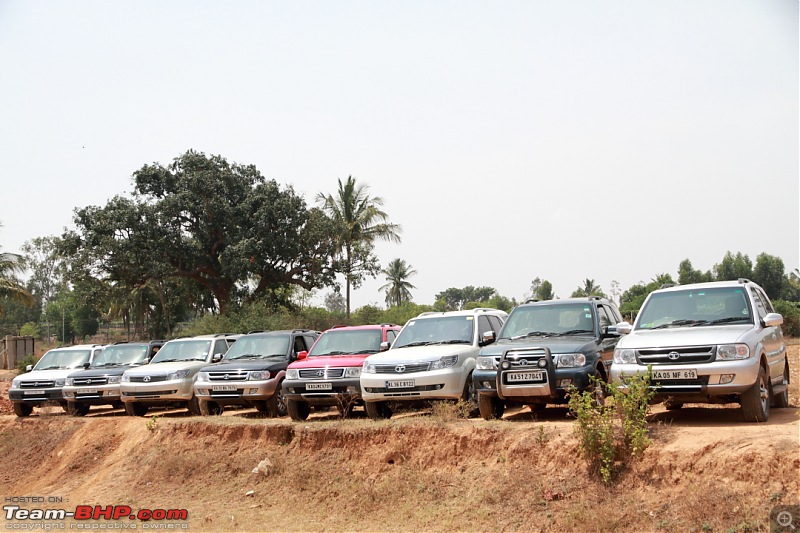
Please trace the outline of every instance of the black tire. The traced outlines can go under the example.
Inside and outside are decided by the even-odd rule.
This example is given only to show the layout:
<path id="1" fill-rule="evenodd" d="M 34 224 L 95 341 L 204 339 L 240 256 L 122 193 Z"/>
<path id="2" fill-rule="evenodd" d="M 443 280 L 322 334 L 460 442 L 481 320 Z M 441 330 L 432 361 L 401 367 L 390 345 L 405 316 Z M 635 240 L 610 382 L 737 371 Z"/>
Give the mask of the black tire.
<path id="1" fill-rule="evenodd" d="M 764 368 L 760 366 L 757 379 L 751 388 L 741 395 L 741 408 L 746 422 L 765 422 L 769 419 L 770 396 L 770 389 L 768 380 Z"/>
<path id="2" fill-rule="evenodd" d="M 90 405 L 73 402 L 68 402 L 68 406 L 67 411 L 72 416 L 82 417 L 89 413 Z"/>
<path id="3" fill-rule="evenodd" d="M 201 416 L 201 413 L 199 404 L 199 400 L 196 396 L 192 396 L 192 397 L 187 403 L 188 412 L 192 416 Z"/>
<path id="4" fill-rule="evenodd" d="M 547 406 L 547 404 L 543 403 L 533 403 L 535 404 L 530 404 L 529 406 L 532 412 L 538 415 L 543 414 Z"/>
<path id="5" fill-rule="evenodd" d="M 262 400 L 258 400 L 253 402 L 253 405 L 259 413 L 264 414 L 268 413 L 268 409 L 267 402 Z"/>
<path id="6" fill-rule="evenodd" d="M 782 392 L 772 396 L 771 405 L 772 407 L 781 408 L 785 408 L 789 407 L 789 394 L 788 390 L 789 380 L 789 370 L 788 359 L 785 363 L 783 378 L 783 384 L 785 385 L 785 389 Z"/>
<path id="7" fill-rule="evenodd" d="M 199 411 L 202 416 L 218 416 L 222 414 L 224 410 L 222 406 L 218 403 L 213 401 L 209 401 L 198 399 L 197 400 Z"/>
<path id="8" fill-rule="evenodd" d="M 268 417 L 283 417 L 287 415 L 287 402 L 282 387 L 282 380 L 277 386 L 275 393 L 266 402 Z"/>
<path id="9" fill-rule="evenodd" d="M 380 401 L 376 402 L 365 402 L 365 409 L 369 418 L 375 420 L 390 419 L 393 413 L 389 403 L 384 401 Z"/>
<path id="10" fill-rule="evenodd" d="M 125 402 L 124 406 L 126 411 L 127 415 L 140 417 L 145 416 L 148 410 L 148 406 L 137 402 Z"/>
<path id="11" fill-rule="evenodd" d="M 30 416 L 33 410 L 33 405 L 17 402 L 13 402 L 13 410 L 16 416 L 21 417 L 26 417 Z"/>
<path id="12" fill-rule="evenodd" d="M 461 399 L 463 401 L 469 405 L 469 417 L 477 417 L 479 414 L 478 397 L 478 393 L 473 380 L 473 375 L 471 371 L 467 377 Z"/>
<path id="13" fill-rule="evenodd" d="M 289 399 L 286 401 L 287 411 L 290 418 L 295 421 L 302 421 L 307 419 L 310 413 L 310 405 L 305 402 Z"/>
<path id="14" fill-rule="evenodd" d="M 683 403 L 667 400 L 664 404 L 666 410 L 671 411 L 681 410 L 684 405 Z"/>
<path id="15" fill-rule="evenodd" d="M 481 417 L 485 420 L 501 419 L 505 409 L 505 402 L 499 398 L 486 395 L 478 394 L 478 406 Z"/>
<path id="16" fill-rule="evenodd" d="M 112 407 L 115 409 L 124 409 L 124 402 L 118 401 L 116 401 L 112 403 Z"/>

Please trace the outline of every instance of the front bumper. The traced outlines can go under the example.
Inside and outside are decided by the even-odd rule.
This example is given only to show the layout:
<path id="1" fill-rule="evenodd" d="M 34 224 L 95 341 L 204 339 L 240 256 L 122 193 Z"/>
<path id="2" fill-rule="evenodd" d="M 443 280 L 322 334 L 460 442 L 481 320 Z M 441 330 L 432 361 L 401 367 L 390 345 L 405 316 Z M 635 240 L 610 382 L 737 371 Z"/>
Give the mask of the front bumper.
<path id="1" fill-rule="evenodd" d="M 221 405 L 247 405 L 256 401 L 264 401 L 270 399 L 276 392 L 280 382 L 280 376 L 269 380 L 226 381 L 195 381 L 194 386 L 194 391 L 198 399 L 213 401 Z"/>
<path id="2" fill-rule="evenodd" d="M 62 386 L 53 388 L 37 389 L 9 389 L 9 399 L 13 402 L 36 405 L 55 401 L 60 403 L 64 403 L 63 390 Z"/>
<path id="3" fill-rule="evenodd" d="M 95 386 L 65 386 L 63 389 L 63 395 L 65 400 L 79 404 L 96 405 L 104 405 L 114 403 L 121 401 L 120 392 L 120 384 L 110 384 Z"/>
<path id="4" fill-rule="evenodd" d="M 124 402 L 159 403 L 164 403 L 180 401 L 188 401 L 192 399 L 194 392 L 193 393 L 194 378 L 190 378 L 146 383 L 137 383 L 125 382 L 121 383 L 120 388 L 121 395 L 120 399 Z"/>
<path id="5" fill-rule="evenodd" d="M 716 396 L 721 396 L 741 394 L 751 388 L 758 378 L 759 362 L 757 358 L 751 357 L 747 359 L 728 361 L 715 361 L 711 363 L 671 365 L 651 365 L 652 372 L 675 372 L 678 379 L 651 379 L 651 389 L 657 394 L 656 398 L 673 396 L 688 397 L 696 397 L 698 402 L 702 402 L 704 398 L 712 399 Z M 611 381 L 624 389 L 624 378 L 636 375 L 645 375 L 648 371 L 648 367 L 643 365 L 614 363 L 611 367 Z M 697 373 L 695 378 L 690 371 Z"/>
<path id="6" fill-rule="evenodd" d="M 466 378 L 471 369 L 456 367 L 437 370 L 402 374 L 395 373 L 391 374 L 384 373 L 372 374 L 362 373 L 360 380 L 363 400 L 367 402 L 374 401 L 394 401 L 428 399 L 451 399 L 456 400 L 462 397 Z"/>
<path id="7" fill-rule="evenodd" d="M 311 405 L 330 406 L 336 406 L 361 399 L 360 377 L 354 378 L 339 378 L 324 380 L 310 380 L 306 379 L 284 380 L 283 385 L 283 391 L 286 398 L 298 401 L 303 401 Z"/>
<path id="8" fill-rule="evenodd" d="M 503 372 L 503 377 L 501 394 L 503 398 L 519 402 L 548 400 L 548 402 L 557 403 L 566 402 L 566 392 L 574 387 L 579 390 L 587 390 L 591 388 L 592 384 L 590 377 L 596 375 L 596 370 L 591 364 L 580 367 L 556 368 L 554 370 L 540 369 L 543 374 L 542 379 L 535 382 L 515 383 L 508 380 L 508 373 L 522 373 L 522 371 L 510 371 Z M 472 373 L 475 387 L 478 393 L 488 396 L 499 397 L 497 386 L 497 370 L 476 370 Z"/>

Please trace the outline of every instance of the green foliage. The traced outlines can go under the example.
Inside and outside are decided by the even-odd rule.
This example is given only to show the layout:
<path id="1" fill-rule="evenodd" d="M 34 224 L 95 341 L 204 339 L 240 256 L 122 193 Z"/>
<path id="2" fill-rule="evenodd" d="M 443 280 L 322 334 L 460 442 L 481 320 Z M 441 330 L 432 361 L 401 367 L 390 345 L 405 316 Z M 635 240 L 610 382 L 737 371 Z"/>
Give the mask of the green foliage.
<path id="1" fill-rule="evenodd" d="M 596 391 L 570 392 L 568 401 L 571 413 L 576 417 L 575 431 L 579 439 L 579 446 L 582 456 L 587 460 L 591 472 L 595 475 L 599 475 L 605 483 L 609 483 L 622 466 L 631 460 L 640 458 L 651 442 L 647 424 L 647 416 L 649 412 L 649 403 L 654 394 L 649 387 L 651 376 L 649 371 L 646 375 L 629 377 L 624 380 L 624 386 L 609 385 L 602 382 L 596 384 L 605 388 L 607 396 L 604 406 L 598 405 Z"/>
<path id="2" fill-rule="evenodd" d="M 752 273 L 752 280 L 762 287 L 770 299 L 776 299 L 781 298 L 784 294 L 784 287 L 787 282 L 785 272 L 784 262 L 780 258 L 764 253 L 757 255 L 756 264 Z"/>
<path id="3" fill-rule="evenodd" d="M 720 281 L 735 280 L 741 278 L 751 279 L 753 276 L 753 268 L 752 263 L 748 256 L 738 251 L 735 256 L 728 250 L 720 263 L 714 266 L 715 280 Z"/>
<path id="4" fill-rule="evenodd" d="M 33 355 L 26 355 L 21 359 L 17 361 L 16 365 L 16 369 L 21 373 L 25 373 L 27 365 L 35 365 L 37 361 Z"/>
<path id="5" fill-rule="evenodd" d="M 601 287 L 595 284 L 593 279 L 588 279 L 588 278 L 584 280 L 584 286 L 577 289 L 571 294 L 571 297 L 580 297 L 597 296 L 605 298 L 606 296 Z"/>
<path id="6" fill-rule="evenodd" d="M 788 336 L 795 337 L 800 337 L 800 302 L 792 302 L 780 300 L 777 300 L 773 302 L 776 312 L 780 313 L 784 318 L 784 322 L 782 326 L 783 333 Z"/>
<path id="7" fill-rule="evenodd" d="M 159 419 L 158 415 L 153 415 L 150 419 L 146 424 L 146 429 L 152 433 L 158 430 L 158 425 Z"/>
<path id="8" fill-rule="evenodd" d="M 38 324 L 34 322 L 26 322 L 20 329 L 20 336 L 30 336 L 35 338 L 39 337 L 40 332 Z"/>
<path id="9" fill-rule="evenodd" d="M 484 302 L 489 300 L 497 295 L 496 289 L 489 287 L 481 287 L 467 286 L 461 289 L 452 287 L 442 292 L 435 295 L 436 302 L 434 305 L 437 311 L 448 311 L 468 309 L 467 305 L 472 301 L 472 308 L 481 306 L 478 302 Z"/>
<path id="10" fill-rule="evenodd" d="M 713 274 L 709 271 L 704 273 L 699 270 L 695 270 L 692 265 L 691 261 L 687 258 L 680 263 L 678 270 L 678 283 L 682 285 L 685 284 L 697 283 L 713 281 Z"/>
<path id="11" fill-rule="evenodd" d="M 386 276 L 387 283 L 378 289 L 385 291 L 386 296 L 385 300 L 388 306 L 399 306 L 412 300 L 410 289 L 417 288 L 408 281 L 408 278 L 418 273 L 408 264 L 403 260 L 398 258 L 391 261 L 385 270 L 380 271 Z"/>

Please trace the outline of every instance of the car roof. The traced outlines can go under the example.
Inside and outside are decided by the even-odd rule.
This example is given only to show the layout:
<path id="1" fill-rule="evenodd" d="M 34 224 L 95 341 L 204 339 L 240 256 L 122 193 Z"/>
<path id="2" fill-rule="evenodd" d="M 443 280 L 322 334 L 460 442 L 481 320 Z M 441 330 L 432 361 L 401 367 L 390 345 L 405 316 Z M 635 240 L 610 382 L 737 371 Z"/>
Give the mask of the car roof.
<path id="1" fill-rule="evenodd" d="M 385 323 L 383 324 L 371 324 L 367 325 L 347 326 L 344 325 L 340 326 L 335 326 L 325 331 L 342 330 L 360 330 L 385 329 L 401 329 L 401 326 L 395 324 Z"/>
<path id="2" fill-rule="evenodd" d="M 473 309 L 439 312 L 434 311 L 424 312 L 413 318 L 416 319 L 424 319 L 440 317 L 457 316 L 474 316 L 483 314 L 484 315 L 493 315 L 503 317 L 507 317 L 508 313 L 499 309 L 489 308 L 477 308 Z"/>
<path id="3" fill-rule="evenodd" d="M 757 284 L 745 278 L 740 278 L 736 280 L 716 281 L 681 285 L 677 285 L 660 288 L 652 292 L 672 292 L 681 291 L 689 289 L 705 289 L 725 287 L 741 287 L 749 285 L 757 286 Z"/>
<path id="4" fill-rule="evenodd" d="M 553 305 L 559 304 L 582 303 L 590 303 L 594 302 L 601 303 L 612 303 L 608 299 L 596 296 L 591 296 L 589 297 L 579 297 L 549 300 L 527 301 L 519 306 L 530 306 Z"/>

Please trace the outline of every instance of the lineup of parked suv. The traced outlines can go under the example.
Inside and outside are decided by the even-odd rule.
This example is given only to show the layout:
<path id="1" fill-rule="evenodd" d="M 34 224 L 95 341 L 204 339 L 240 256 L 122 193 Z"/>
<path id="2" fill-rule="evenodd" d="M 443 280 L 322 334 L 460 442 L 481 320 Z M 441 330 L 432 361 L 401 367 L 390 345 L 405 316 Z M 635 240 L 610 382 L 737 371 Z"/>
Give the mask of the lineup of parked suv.
<path id="1" fill-rule="evenodd" d="M 617 305 L 602 297 L 525 302 L 508 312 L 487 308 L 447 312 L 424 312 L 401 327 L 394 324 L 334 327 L 323 332 L 305 329 L 209 335 L 145 343 L 118 343 L 110 346 L 82 345 L 49 350 L 29 372 L 14 379 L 8 395 L 18 417 L 30 416 L 35 406 L 55 401 L 73 415 L 84 416 L 92 405 L 124 406 L 127 415 L 144 416 L 152 406 L 187 408 L 194 415 L 220 415 L 226 405 L 252 407 L 271 416 L 305 420 L 313 409 L 335 408 L 345 417 L 362 405 L 370 419 L 388 419 L 399 406 L 430 401 L 460 401 L 487 420 L 501 418 L 509 405 L 527 405 L 536 412 L 551 404 L 565 404 L 571 391 L 591 391 L 602 404 L 607 382 L 623 390 L 632 376 L 649 374 L 655 401 L 664 402 L 668 410 L 679 409 L 686 403 L 739 403 L 746 422 L 766 422 L 771 407 L 788 407 L 789 363 L 781 327 L 783 321 L 760 286 L 747 279 L 665 287 L 648 294 L 633 325 L 623 320 Z"/>

